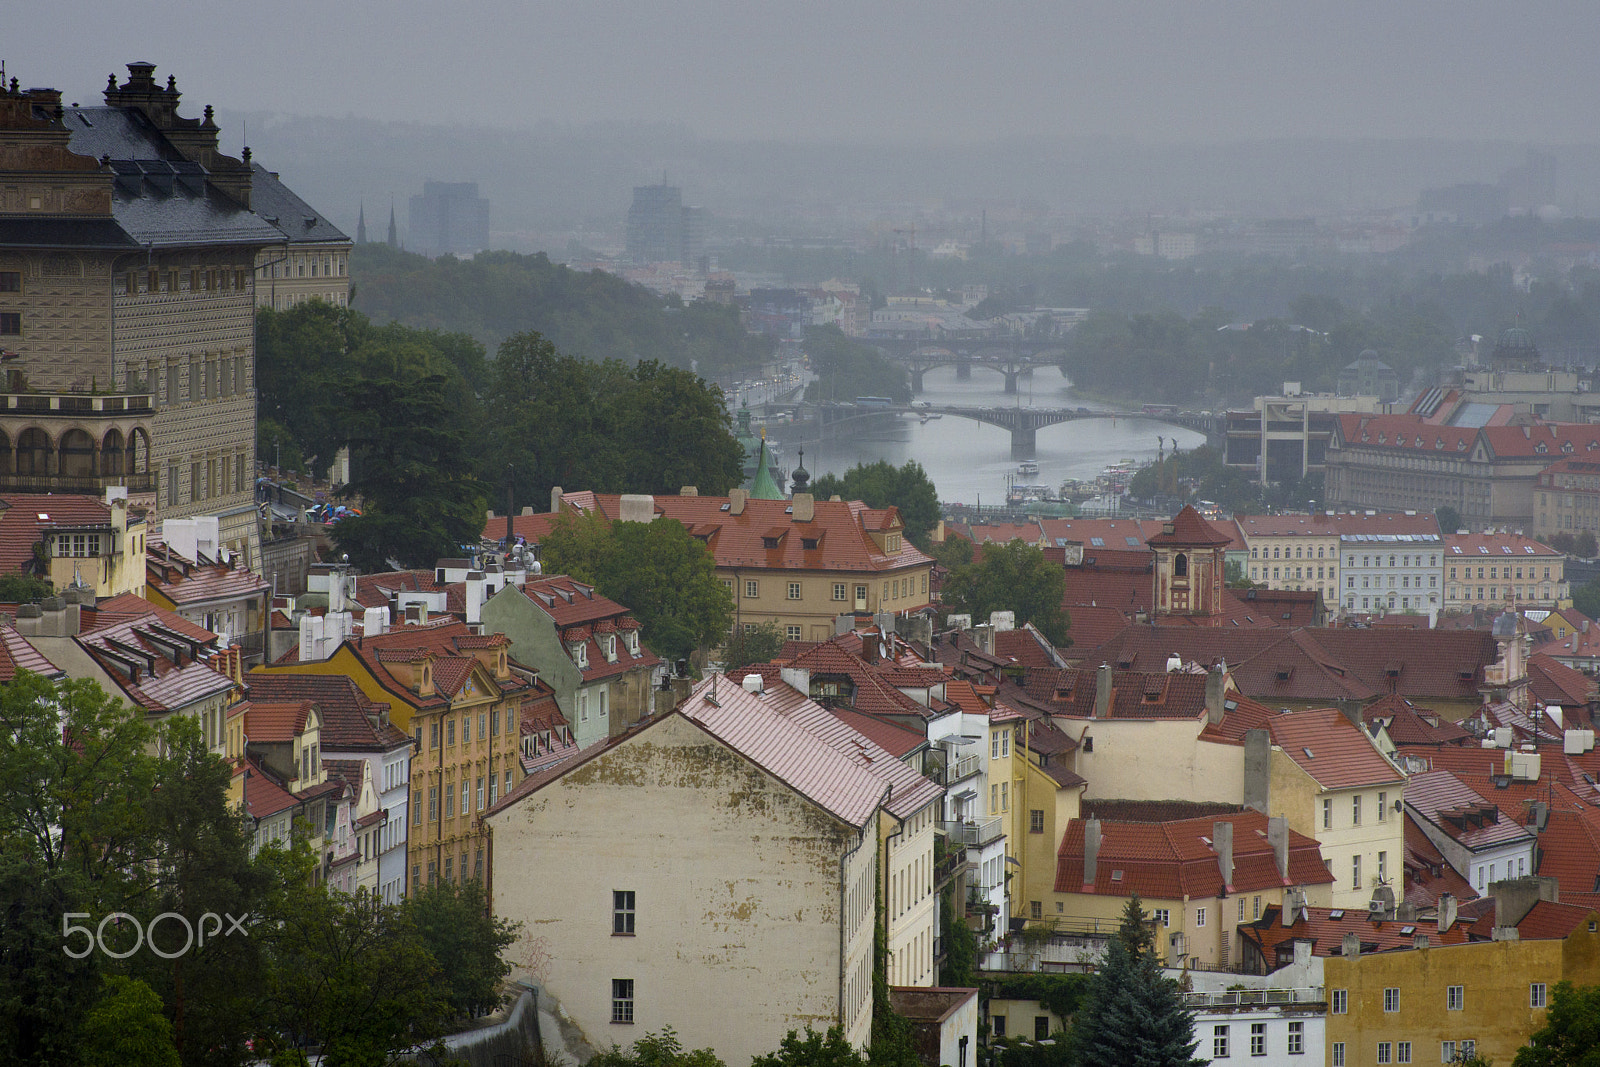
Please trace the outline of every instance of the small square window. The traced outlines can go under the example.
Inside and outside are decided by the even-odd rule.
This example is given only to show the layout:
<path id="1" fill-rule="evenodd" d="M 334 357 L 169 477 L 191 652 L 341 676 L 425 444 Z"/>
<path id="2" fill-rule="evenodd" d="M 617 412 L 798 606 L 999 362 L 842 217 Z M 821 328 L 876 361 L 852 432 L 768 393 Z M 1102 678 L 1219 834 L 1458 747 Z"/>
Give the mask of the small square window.
<path id="1" fill-rule="evenodd" d="M 790 582 L 788 585 L 788 599 L 793 600 L 798 600 L 802 599 L 802 587 L 800 582 Z"/>
<path id="2" fill-rule="evenodd" d="M 20 335 L 22 331 L 21 320 L 21 313 L 11 312 L 0 313 L 0 335 Z"/>
<path id="3" fill-rule="evenodd" d="M 1546 987 L 1545 983 L 1532 983 L 1530 986 L 1530 1008 L 1542 1008 L 1546 1006 Z"/>
<path id="4" fill-rule="evenodd" d="M 786 639 L 790 641 L 798 641 L 802 639 L 802 627 L 798 625 L 788 625 L 785 629 Z"/>
<path id="5" fill-rule="evenodd" d="M 0 271 L 0 292 L 21 292 L 21 273 L 16 271 Z"/>
<path id="6" fill-rule="evenodd" d="M 754 599 L 758 598 L 759 592 L 758 582 L 755 580 L 747 580 L 745 584 L 745 597 L 748 599 Z"/>

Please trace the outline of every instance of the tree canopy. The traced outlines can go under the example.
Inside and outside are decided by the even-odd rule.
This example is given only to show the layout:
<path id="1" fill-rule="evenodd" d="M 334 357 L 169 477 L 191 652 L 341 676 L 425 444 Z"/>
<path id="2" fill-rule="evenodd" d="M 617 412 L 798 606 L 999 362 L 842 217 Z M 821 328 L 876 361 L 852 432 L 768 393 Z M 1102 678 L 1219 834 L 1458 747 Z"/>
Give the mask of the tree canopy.
<path id="1" fill-rule="evenodd" d="M 1194 1055 L 1198 1042 L 1194 1033 L 1194 1014 L 1183 1005 L 1176 982 L 1162 975 L 1138 896 L 1131 898 L 1116 936 L 1109 943 L 1106 955 L 1092 982 L 1088 1002 L 1076 1020 L 1074 1038 L 1080 1063 L 1087 1067 L 1201 1067 L 1207 1061 Z"/>
<path id="2" fill-rule="evenodd" d="M 856 464 L 841 477 L 826 473 L 812 482 L 810 492 L 819 499 L 827 500 L 836 494 L 845 500 L 860 500 L 875 508 L 896 506 L 905 527 L 904 536 L 920 547 L 925 546 L 941 515 L 937 490 L 921 464 L 911 459 L 898 469 L 884 459 L 870 464 Z"/>
<path id="3" fill-rule="evenodd" d="M 1561 981 L 1551 991 L 1545 1025 L 1531 1036 L 1527 1045 L 1517 1051 L 1512 1067 L 1600 1067 L 1600 985 L 1575 986 L 1571 981 Z"/>
<path id="4" fill-rule="evenodd" d="M 1015 624 L 1020 627 L 1031 621 L 1056 647 L 1068 647 L 1070 620 L 1063 607 L 1065 576 L 1061 567 L 1048 561 L 1040 549 L 1017 539 L 1003 545 L 990 543 L 981 546 L 981 554 L 972 562 L 954 567 L 945 582 L 942 594 L 944 603 L 954 612 L 971 614 L 975 622 L 986 622 L 993 611 L 1015 611 Z"/>
<path id="5" fill-rule="evenodd" d="M 564 573 L 593 584 L 603 595 L 629 608 L 641 624 L 644 640 L 659 654 L 669 659 L 687 658 L 698 648 L 720 645 L 729 632 L 733 615 L 733 596 L 715 575 L 715 564 L 708 548 L 675 520 L 661 516 L 650 523 L 610 522 L 594 514 L 577 517 L 563 513 L 541 543 L 545 573 Z"/>
<path id="6" fill-rule="evenodd" d="M 857 396 L 882 396 L 898 403 L 908 403 L 912 397 L 908 372 L 873 348 L 847 337 L 837 325 L 806 327 L 804 347 L 816 379 L 807 386 L 805 399 L 815 402 L 853 402 Z"/>

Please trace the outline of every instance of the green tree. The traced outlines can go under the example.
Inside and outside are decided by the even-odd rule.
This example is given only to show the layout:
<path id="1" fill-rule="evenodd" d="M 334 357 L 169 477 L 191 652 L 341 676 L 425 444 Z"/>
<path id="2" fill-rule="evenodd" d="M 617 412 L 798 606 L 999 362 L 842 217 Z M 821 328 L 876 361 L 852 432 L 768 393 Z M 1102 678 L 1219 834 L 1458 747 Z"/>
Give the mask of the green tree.
<path id="1" fill-rule="evenodd" d="M 744 452 L 734 435 L 732 419 L 719 388 L 712 387 L 689 371 L 673 368 L 652 359 L 639 362 L 629 374 L 631 387 L 620 404 L 619 426 L 626 455 L 626 492 L 675 493 L 683 486 L 692 485 L 708 495 L 723 495 L 743 481 Z"/>
<path id="2" fill-rule="evenodd" d="M 1571 591 L 1573 605 L 1578 611 L 1592 619 L 1600 619 L 1600 579 L 1596 579 L 1576 588 Z"/>
<path id="3" fill-rule="evenodd" d="M 1512 1067 L 1600 1067 L 1600 985 L 1575 986 L 1571 981 L 1561 981 L 1552 989 L 1545 1025 L 1531 1036 L 1527 1045 L 1517 1051 Z"/>
<path id="4" fill-rule="evenodd" d="M 845 1039 L 842 1028 L 835 1026 L 823 1033 L 807 1028 L 802 1038 L 794 1029 L 788 1032 L 777 1051 L 753 1058 L 751 1067 L 865 1067 L 866 1061 L 856 1049 Z"/>
<path id="5" fill-rule="evenodd" d="M 319 1046 L 329 1067 L 386 1067 L 399 1061 L 406 1050 L 436 1038 L 451 1015 L 448 991 L 435 961 L 399 906 L 386 904 L 370 893 L 348 896 L 317 888 L 303 888 L 288 898 L 280 915 L 251 933 L 263 939 L 271 964 L 262 1006 L 268 1023 L 264 1032 L 277 1035 L 288 1049 Z"/>
<path id="6" fill-rule="evenodd" d="M 106 977 L 104 995 L 85 1016 L 83 1021 L 84 1067 L 178 1067 L 180 1060 L 173 1038 L 172 1025 L 163 1013 L 162 999 L 143 981 L 118 975 Z"/>
<path id="7" fill-rule="evenodd" d="M 1453 534 L 1459 529 L 1463 528 L 1461 514 L 1454 508 L 1447 505 L 1436 508 L 1436 516 L 1441 532 L 1447 535 Z"/>
<path id="8" fill-rule="evenodd" d="M 351 447 L 351 478 L 344 495 L 361 499 L 363 514 L 342 520 L 333 530 L 334 541 L 356 566 L 368 571 L 389 570 L 391 559 L 404 567 L 430 567 L 437 558 L 459 555 L 464 545 L 477 544 L 485 524 L 485 489 L 478 480 L 467 450 L 467 437 L 445 395 L 446 380 L 441 374 L 407 378 L 387 376 L 345 379 L 342 389 Z"/>
<path id="9" fill-rule="evenodd" d="M 946 891 L 941 914 L 942 938 L 948 949 L 940 974 L 940 985 L 967 988 L 976 985 L 977 938 L 967 920 L 964 907 L 960 906 L 954 887 Z"/>
<path id="10" fill-rule="evenodd" d="M 68 956 L 64 944 L 81 953 L 81 941 L 62 937 L 68 912 L 101 916 L 128 909 L 149 887 L 151 846 L 145 807 L 155 780 L 155 764 L 147 750 L 153 735 L 141 716 L 111 699 L 91 680 L 54 681 L 22 670 L 0 690 L 0 915 L 0 1062 L 74 1062 L 80 1022 L 100 994 L 99 953 Z"/>
<path id="11" fill-rule="evenodd" d="M 826 473 L 813 482 L 811 491 L 818 499 L 827 500 L 836 494 L 845 500 L 861 500 L 873 508 L 898 507 L 906 537 L 920 547 L 927 545 L 929 535 L 938 523 L 941 511 L 936 488 L 920 464 L 912 459 L 898 469 L 883 459 L 870 464 L 858 464 L 849 469 L 842 478 Z"/>
<path id="12" fill-rule="evenodd" d="M 737 629 L 729 638 L 723 653 L 724 669 L 730 673 L 751 664 L 767 663 L 779 656 L 786 639 L 782 628 L 778 623 L 747 624 Z"/>
<path id="13" fill-rule="evenodd" d="M 645 640 L 657 653 L 670 659 L 687 658 L 694 650 L 723 642 L 733 621 L 733 598 L 716 576 L 714 561 L 706 545 L 692 537 L 680 522 L 663 517 L 647 523 L 609 522 L 593 514 L 575 518 L 569 514 L 559 517 L 541 544 L 546 574 L 564 573 L 595 585 L 603 595 L 629 608 L 640 622 Z"/>
<path id="14" fill-rule="evenodd" d="M 492 915 L 483 883 L 473 878 L 457 883 L 442 882 L 423 886 L 409 895 L 402 908 L 423 944 L 439 966 L 449 1007 L 457 1017 L 475 1018 L 498 1009 L 503 1003 L 502 983 L 512 967 L 502 955 L 516 941 L 520 925 Z"/>
<path id="15" fill-rule="evenodd" d="M 837 325 L 806 327 L 804 349 L 816 379 L 807 386 L 805 398 L 814 402 L 853 402 L 857 396 L 882 396 L 898 403 L 910 403 L 911 392 L 908 372 L 875 349 L 847 337 Z"/>
<path id="16" fill-rule="evenodd" d="M 1019 540 L 1004 545 L 984 544 L 981 556 L 972 563 L 952 569 L 943 589 L 943 601 L 954 611 L 971 614 L 975 620 L 987 620 L 993 611 L 1013 610 L 1018 627 L 1031 622 L 1058 648 L 1071 644 L 1068 634 L 1070 621 L 1063 607 L 1065 581 L 1062 569 L 1046 559 L 1040 549 Z"/>
<path id="17" fill-rule="evenodd" d="M 35 603 L 53 594 L 53 588 L 49 580 L 39 575 L 21 573 L 0 576 L 0 603 Z"/>
<path id="18" fill-rule="evenodd" d="M 710 1047 L 689 1051 L 684 1050 L 673 1028 L 669 1026 L 656 1033 L 649 1033 L 639 1039 L 627 1050 L 616 1044 L 592 1057 L 589 1063 L 595 1067 L 725 1067 Z"/>
<path id="19" fill-rule="evenodd" d="M 1110 941 L 1104 960 L 1093 978 L 1088 1002 L 1075 1021 L 1073 1039 L 1084 1067 L 1119 1067 L 1131 1064 L 1141 1067 L 1199 1067 L 1207 1061 L 1193 1056 L 1198 1043 L 1194 1034 L 1193 1013 L 1184 1006 L 1176 983 L 1162 974 L 1154 951 L 1153 934 L 1145 920 L 1138 897 L 1130 899 L 1116 937 Z"/>
<path id="20" fill-rule="evenodd" d="M 919 1061 L 913 1042 L 910 1022 L 893 1009 L 887 975 L 888 953 L 887 919 L 880 884 L 875 899 L 875 916 L 872 1018 L 867 1062 L 873 1067 L 918 1067 Z"/>

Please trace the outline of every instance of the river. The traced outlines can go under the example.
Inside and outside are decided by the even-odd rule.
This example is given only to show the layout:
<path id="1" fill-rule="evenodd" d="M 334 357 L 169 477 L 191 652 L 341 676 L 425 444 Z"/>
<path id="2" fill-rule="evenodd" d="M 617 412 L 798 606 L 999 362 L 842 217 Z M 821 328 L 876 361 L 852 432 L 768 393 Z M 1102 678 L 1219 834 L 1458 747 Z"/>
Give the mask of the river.
<path id="1" fill-rule="evenodd" d="M 886 460 L 897 467 L 913 459 L 921 464 L 935 484 L 942 502 L 1003 504 L 1009 475 L 1016 477 L 1018 461 L 1011 458 L 1009 433 L 1001 428 L 950 416 L 923 422 L 912 416 L 886 415 L 841 426 L 822 442 L 785 441 L 782 423 L 769 428 L 769 438 L 782 448 L 782 466 L 792 470 L 803 447 L 805 468 L 814 476 L 830 472 L 841 475 L 853 465 Z M 1038 430 L 1035 457 L 1040 472 L 1018 480 L 1055 487 L 1068 478 L 1092 480 L 1107 466 L 1127 459 L 1139 464 L 1157 457 L 1159 434 L 1170 451 L 1174 437 L 1185 451 L 1204 445 L 1203 434 L 1147 419 L 1095 419 L 1063 423 Z M 975 365 L 969 381 L 957 382 L 954 366 L 927 371 L 924 391 L 913 398 L 939 406 L 1105 407 L 1073 397 L 1069 383 L 1057 369 L 1040 369 L 1018 380 L 1018 395 L 1005 394 L 1002 375 Z"/>

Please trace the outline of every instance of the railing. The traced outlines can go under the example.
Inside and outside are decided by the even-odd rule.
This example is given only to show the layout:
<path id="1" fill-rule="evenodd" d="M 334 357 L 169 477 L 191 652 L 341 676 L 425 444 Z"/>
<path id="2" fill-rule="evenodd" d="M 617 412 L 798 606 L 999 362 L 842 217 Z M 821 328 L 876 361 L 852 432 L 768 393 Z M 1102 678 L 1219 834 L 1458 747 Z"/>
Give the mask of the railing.
<path id="1" fill-rule="evenodd" d="M 937 892 L 968 864 L 965 845 L 955 845 L 947 855 L 936 864 L 934 875 L 934 890 Z"/>
<path id="2" fill-rule="evenodd" d="M 951 842 L 957 842 L 969 846 L 983 846 L 1004 837 L 1004 819 L 997 817 L 980 822 L 941 822 L 937 824 L 938 829 L 945 834 Z"/>
<path id="3" fill-rule="evenodd" d="M 1192 1008 L 1265 1006 L 1276 1005 L 1321 1003 L 1326 999 L 1324 990 L 1321 986 L 1283 989 L 1247 989 L 1205 992 L 1189 992 L 1183 994 L 1185 1006 Z"/>
<path id="4" fill-rule="evenodd" d="M 22 393 L 0 393 L 0 411 L 12 411 L 32 414 L 55 413 L 79 416 L 97 414 L 117 416 L 129 413 L 149 413 L 153 411 L 152 397 L 147 394 L 93 395 Z"/>
<path id="5" fill-rule="evenodd" d="M 965 755 L 957 758 L 945 767 L 942 784 L 948 787 L 953 785 L 960 781 L 980 773 L 982 769 L 982 761 L 978 755 Z"/>
<path id="6" fill-rule="evenodd" d="M 155 487 L 155 476 L 153 472 L 126 474 L 86 475 L 29 474 L 0 473 L 0 490 L 11 492 L 46 493 L 53 492 L 98 494 L 108 487 L 126 486 L 130 492 L 152 492 Z"/>

